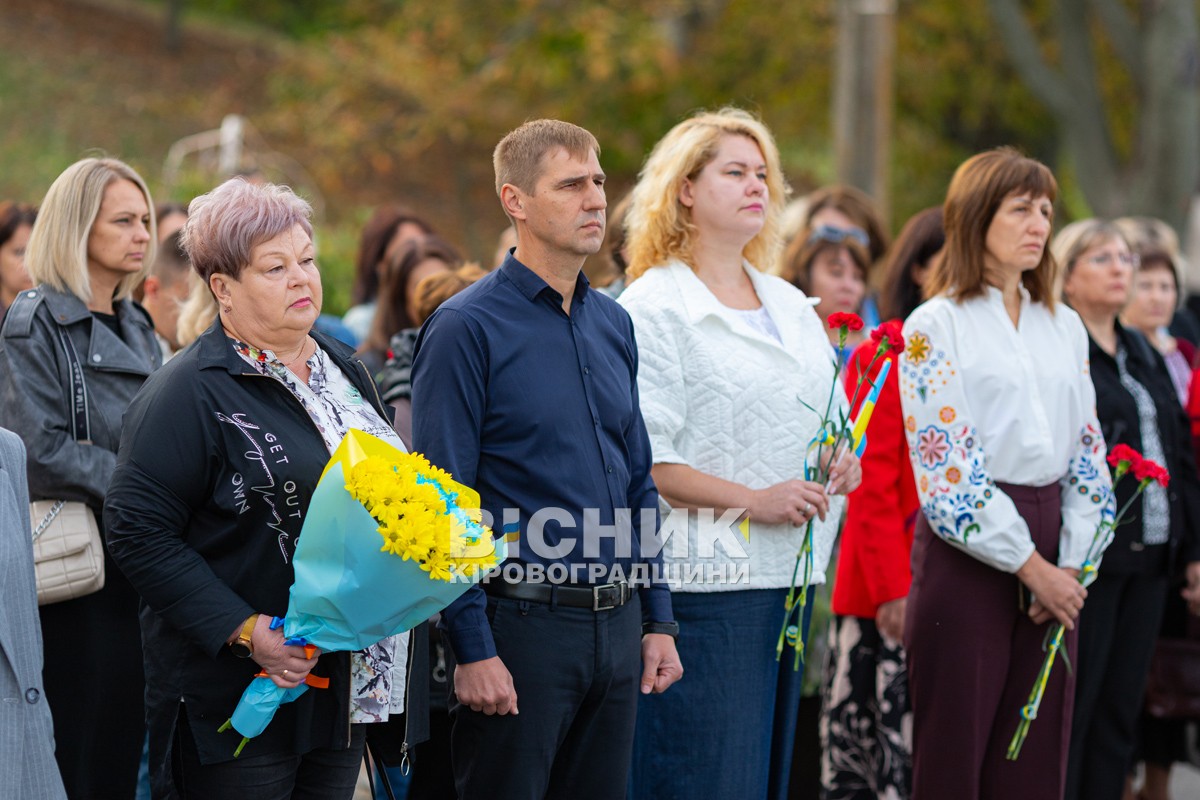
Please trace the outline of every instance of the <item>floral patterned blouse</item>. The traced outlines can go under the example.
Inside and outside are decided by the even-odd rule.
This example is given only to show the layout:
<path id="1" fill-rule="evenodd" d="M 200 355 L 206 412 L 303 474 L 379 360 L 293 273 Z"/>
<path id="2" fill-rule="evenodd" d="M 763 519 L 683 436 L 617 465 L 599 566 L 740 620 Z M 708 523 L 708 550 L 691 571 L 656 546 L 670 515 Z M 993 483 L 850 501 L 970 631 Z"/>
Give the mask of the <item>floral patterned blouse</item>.
<path id="1" fill-rule="evenodd" d="M 234 340 L 234 350 L 261 374 L 279 380 L 300 402 L 321 434 L 331 454 L 349 429 L 358 429 L 377 437 L 402 450 L 407 450 L 390 425 L 383 420 L 340 369 L 327 358 L 319 346 L 307 361 L 311 375 L 306 385 L 269 350 L 261 350 Z M 368 648 L 351 654 L 351 723 L 386 722 L 391 713 L 403 713 L 408 637 L 408 632 L 386 639 Z"/>
<path id="2" fill-rule="evenodd" d="M 994 568 L 1013 573 L 1035 552 L 1028 526 L 997 482 L 1030 486 L 1060 485 L 1062 502 L 1059 566 L 1079 568 L 1087 556 L 1099 520 L 1114 514 L 1110 474 L 1105 462 L 1106 448 L 1095 411 L 1095 392 L 1089 374 L 1087 333 L 1075 312 L 1060 304 L 1052 311 L 1042 303 L 1033 303 L 1023 288 L 1018 325 L 1012 323 L 999 290 L 989 286 L 984 296 L 960 302 L 942 296 L 919 306 L 903 326 L 907 345 L 900 363 L 900 391 L 910 455 L 923 512 L 935 534 Z"/>

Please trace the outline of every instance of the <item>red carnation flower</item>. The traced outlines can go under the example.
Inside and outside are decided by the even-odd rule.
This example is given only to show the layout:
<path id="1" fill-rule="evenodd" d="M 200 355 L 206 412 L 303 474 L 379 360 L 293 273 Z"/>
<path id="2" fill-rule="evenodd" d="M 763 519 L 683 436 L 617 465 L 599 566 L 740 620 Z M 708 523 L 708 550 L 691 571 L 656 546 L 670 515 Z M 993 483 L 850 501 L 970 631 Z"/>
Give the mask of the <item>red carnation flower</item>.
<path id="1" fill-rule="evenodd" d="M 861 330 L 864 326 L 863 320 L 856 314 L 844 312 L 835 312 L 829 316 L 827 322 L 829 329 L 836 329 L 844 327 L 855 332 Z"/>
<path id="2" fill-rule="evenodd" d="M 1142 455 L 1126 444 L 1117 444 L 1109 452 L 1107 459 L 1109 465 L 1115 468 L 1119 466 L 1120 462 L 1127 462 L 1127 467 L 1131 468 L 1139 464 L 1143 461 Z"/>
<path id="3" fill-rule="evenodd" d="M 879 349 L 885 352 L 889 351 L 894 354 L 898 354 L 903 350 L 905 345 L 902 330 L 902 325 L 897 319 L 883 323 L 871 332 L 871 338 L 876 344 Z"/>
<path id="4" fill-rule="evenodd" d="M 1152 460 L 1141 458 L 1131 466 L 1131 470 L 1138 482 L 1149 480 L 1159 480 L 1159 474 L 1166 475 L 1166 471 L 1162 467 Z"/>
<path id="5" fill-rule="evenodd" d="M 1154 462 L 1151 461 L 1147 463 L 1152 464 L 1151 477 L 1159 483 L 1164 488 L 1168 486 L 1170 477 L 1168 471 L 1163 467 Z"/>

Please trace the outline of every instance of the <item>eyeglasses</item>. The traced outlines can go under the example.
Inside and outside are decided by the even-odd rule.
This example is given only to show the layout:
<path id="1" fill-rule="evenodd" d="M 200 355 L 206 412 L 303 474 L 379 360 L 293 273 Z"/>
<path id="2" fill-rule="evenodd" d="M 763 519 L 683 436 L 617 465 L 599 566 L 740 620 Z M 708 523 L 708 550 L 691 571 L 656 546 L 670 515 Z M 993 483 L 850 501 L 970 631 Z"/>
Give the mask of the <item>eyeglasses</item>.
<path id="1" fill-rule="evenodd" d="M 1140 256 L 1135 253 L 1126 253 L 1115 254 L 1110 251 L 1088 257 L 1086 260 L 1089 264 L 1099 267 L 1111 267 L 1114 263 L 1114 257 L 1123 266 L 1135 269 L 1139 268 L 1140 264 Z"/>
<path id="2" fill-rule="evenodd" d="M 864 248 L 869 248 L 870 242 L 868 234 L 863 230 L 857 227 L 843 228 L 827 225 L 819 225 L 810 232 L 807 242 L 825 241 L 833 243 L 841 243 L 849 239 L 854 241 Z"/>

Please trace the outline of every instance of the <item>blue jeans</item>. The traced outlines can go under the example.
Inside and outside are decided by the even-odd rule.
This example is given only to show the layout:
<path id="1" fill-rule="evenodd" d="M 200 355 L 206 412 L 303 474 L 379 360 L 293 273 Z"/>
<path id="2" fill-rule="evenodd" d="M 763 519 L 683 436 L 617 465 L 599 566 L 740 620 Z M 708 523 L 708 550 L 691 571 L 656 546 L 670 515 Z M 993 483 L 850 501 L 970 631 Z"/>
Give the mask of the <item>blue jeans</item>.
<path id="1" fill-rule="evenodd" d="M 677 646 L 685 673 L 682 679 L 663 694 L 640 696 L 629 792 L 630 799 L 665 800 L 703 797 L 786 798 L 804 667 L 795 672 L 789 648 L 777 662 L 776 650 L 787 590 L 771 589 L 704 593 L 674 592 L 671 599 L 680 630 Z M 810 597 L 801 627 L 806 641 L 813 603 Z"/>

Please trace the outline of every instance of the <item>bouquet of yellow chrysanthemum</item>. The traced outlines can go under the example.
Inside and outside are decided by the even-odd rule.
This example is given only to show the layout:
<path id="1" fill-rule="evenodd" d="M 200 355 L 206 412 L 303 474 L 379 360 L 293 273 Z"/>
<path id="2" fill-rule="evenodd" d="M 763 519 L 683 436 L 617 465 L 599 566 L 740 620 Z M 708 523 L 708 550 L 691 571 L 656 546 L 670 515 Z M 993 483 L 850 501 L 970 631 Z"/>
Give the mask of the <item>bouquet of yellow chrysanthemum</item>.
<path id="1" fill-rule="evenodd" d="M 324 651 L 356 651 L 414 627 L 450 604 L 504 558 L 504 541 L 493 541 L 491 530 L 480 522 L 479 495 L 418 454 L 406 453 L 362 431 L 351 430 L 335 451 L 312 496 L 293 559 L 295 577 L 285 618 L 273 621 L 274 627 L 282 626 L 289 645 L 316 647 Z M 248 686 L 233 714 L 220 730 L 232 727 L 244 736 L 236 752 L 267 727 L 279 706 L 328 681 L 310 675 L 308 684 L 282 690 L 263 674 Z"/>
<path id="2" fill-rule="evenodd" d="M 457 505 L 458 498 L 465 489 L 457 485 L 448 473 L 433 466 L 420 454 L 396 453 L 394 457 L 369 456 L 349 469 L 346 478 L 345 489 L 359 501 L 379 524 L 378 532 L 383 538 L 382 550 L 413 561 L 433 579 L 448 581 L 469 578 L 497 564 L 490 540 L 490 531 Z"/>

